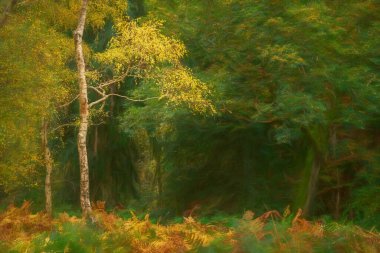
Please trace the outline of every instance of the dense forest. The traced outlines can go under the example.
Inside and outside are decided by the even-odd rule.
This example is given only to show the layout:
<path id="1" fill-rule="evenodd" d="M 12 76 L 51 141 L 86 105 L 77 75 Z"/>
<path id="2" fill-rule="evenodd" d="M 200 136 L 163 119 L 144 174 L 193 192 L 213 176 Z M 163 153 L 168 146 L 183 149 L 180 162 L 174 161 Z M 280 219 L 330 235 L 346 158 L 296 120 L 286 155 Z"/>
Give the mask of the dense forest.
<path id="1" fill-rule="evenodd" d="M 380 1 L 373 0 L 70 0 L 0 0 L 0 252 L 380 252 L 380 143 Z"/>

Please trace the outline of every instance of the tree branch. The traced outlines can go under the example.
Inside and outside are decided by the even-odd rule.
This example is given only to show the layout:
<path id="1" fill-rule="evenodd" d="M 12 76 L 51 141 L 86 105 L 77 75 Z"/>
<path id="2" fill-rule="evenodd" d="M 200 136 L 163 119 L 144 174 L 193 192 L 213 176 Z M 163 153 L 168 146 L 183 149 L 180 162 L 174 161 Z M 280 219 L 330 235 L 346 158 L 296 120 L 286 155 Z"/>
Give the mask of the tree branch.
<path id="1" fill-rule="evenodd" d="M 101 88 L 117 83 L 122 81 L 129 75 L 130 69 L 128 68 L 126 72 L 120 76 L 116 78 L 102 83 L 97 86 L 97 88 Z"/>
<path id="2" fill-rule="evenodd" d="M 97 88 L 93 86 L 88 85 L 90 86 L 87 87 L 93 90 L 97 93 L 102 96 L 105 96 L 105 93 L 103 89 L 102 91 Z"/>
<path id="3" fill-rule="evenodd" d="M 50 133 L 52 133 L 60 129 L 61 128 L 69 126 L 77 126 L 77 124 L 73 123 L 66 123 L 68 124 L 64 124 L 60 125 L 57 127 L 51 130 Z"/>
<path id="4" fill-rule="evenodd" d="M 144 102 L 150 100 L 156 99 L 160 99 L 165 96 L 156 97 L 152 97 L 144 99 L 135 99 L 125 96 L 118 94 L 111 93 L 104 96 L 98 100 L 91 103 L 89 105 L 90 108 L 95 105 L 104 101 L 109 97 L 112 96 L 120 97 L 133 102 Z"/>
<path id="5" fill-rule="evenodd" d="M 75 101 L 77 98 L 78 100 L 79 95 L 78 94 L 75 98 L 66 103 L 62 105 L 57 106 L 60 108 L 65 107 L 69 105 Z"/>
<path id="6" fill-rule="evenodd" d="M 134 67 L 130 67 L 121 75 L 115 78 L 99 84 L 99 85 L 96 86 L 97 89 L 101 88 L 117 83 L 122 81 L 127 77 L 143 78 L 147 79 L 152 77 L 140 75 L 138 74 L 134 74 L 130 72 L 134 69 L 136 69 L 136 70 L 140 68 L 137 68 L 135 65 Z"/>

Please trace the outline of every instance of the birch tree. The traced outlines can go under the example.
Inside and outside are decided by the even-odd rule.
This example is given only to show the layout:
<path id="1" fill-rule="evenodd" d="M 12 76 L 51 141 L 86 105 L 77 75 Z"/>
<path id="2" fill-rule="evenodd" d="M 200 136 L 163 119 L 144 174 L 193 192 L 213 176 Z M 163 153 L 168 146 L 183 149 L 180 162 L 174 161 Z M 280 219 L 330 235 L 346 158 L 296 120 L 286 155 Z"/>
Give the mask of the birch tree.
<path id="1" fill-rule="evenodd" d="M 51 153 L 48 142 L 48 124 L 47 120 L 44 119 L 42 124 L 41 137 L 42 141 L 43 157 L 44 162 L 46 171 L 45 180 L 45 210 L 51 217 L 52 213 L 52 195 L 51 180 L 51 176 L 53 168 L 53 161 Z"/>
<path id="2" fill-rule="evenodd" d="M 96 77 L 86 80 L 86 64 L 83 51 L 83 36 L 89 4 L 88 0 L 83 0 L 77 26 L 74 35 L 79 88 L 80 122 L 77 141 L 80 167 L 80 198 L 82 211 L 84 216 L 91 216 L 91 211 L 89 176 L 89 169 L 87 153 L 87 133 L 89 126 L 89 110 L 101 106 L 97 109 L 102 109 L 107 99 L 114 96 L 123 98 L 129 101 L 142 102 L 154 99 L 165 99 L 167 103 L 176 106 L 183 104 L 187 105 L 192 111 L 202 113 L 214 113 L 215 109 L 207 98 L 211 93 L 206 84 L 194 77 L 190 69 L 182 65 L 180 61 L 184 56 L 186 52 L 185 46 L 179 41 L 161 33 L 162 22 L 156 20 L 152 20 L 141 24 L 136 21 L 132 21 L 125 18 L 115 20 L 115 27 L 116 35 L 112 38 L 106 51 L 95 55 L 94 59 L 101 67 L 97 69 L 93 69 L 91 75 Z M 153 83 L 158 87 L 159 93 L 155 97 L 140 98 L 125 96 L 115 92 L 115 86 L 122 84 L 126 78 L 134 78 Z M 96 100 L 90 102 L 88 95 L 89 89 L 99 96 Z M 112 69 L 112 78 L 106 73 L 108 69 Z"/>
<path id="3" fill-rule="evenodd" d="M 80 167 L 80 199 L 82 211 L 84 216 L 91 214 L 91 208 L 89 188 L 89 172 L 86 141 L 87 136 L 88 124 L 89 111 L 88 106 L 87 83 L 85 73 L 85 64 L 82 45 L 84 28 L 87 12 L 88 0 L 83 0 L 79 19 L 77 28 L 74 33 L 74 36 L 76 55 L 77 68 L 78 72 L 79 88 L 80 122 L 77 141 L 79 157 Z"/>

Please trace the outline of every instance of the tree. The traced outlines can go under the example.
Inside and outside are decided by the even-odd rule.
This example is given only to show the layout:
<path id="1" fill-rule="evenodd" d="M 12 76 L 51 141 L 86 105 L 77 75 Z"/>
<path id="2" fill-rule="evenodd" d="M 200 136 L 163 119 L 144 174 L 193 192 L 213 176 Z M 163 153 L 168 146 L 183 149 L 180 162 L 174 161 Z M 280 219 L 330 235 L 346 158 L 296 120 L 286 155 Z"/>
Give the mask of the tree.
<path id="1" fill-rule="evenodd" d="M 40 124 L 42 120 L 49 121 L 55 117 L 59 105 L 70 98 L 70 85 L 72 73 L 66 64 L 71 57 L 71 43 L 66 37 L 50 27 L 42 19 L 29 19 L 32 10 L 20 8 L 15 5 L 12 13 L 7 14 L 7 22 L 0 28 L 0 57 L 3 59 L 0 64 L 0 88 L 2 95 L 1 100 L 0 119 L 1 123 L 0 130 L 1 147 L 0 152 L 0 182 L 3 190 L 7 192 L 14 192 L 20 189 L 38 188 L 41 182 L 39 168 L 45 165 L 44 159 L 45 147 L 41 148 L 41 136 L 45 140 L 42 142 L 48 144 Z"/>
<path id="2" fill-rule="evenodd" d="M 39 167 L 46 168 L 45 186 L 46 198 L 46 212 L 51 213 L 52 200 L 51 177 L 54 151 L 49 148 L 52 143 L 51 139 L 58 139 L 57 130 L 67 126 L 75 126 L 75 123 L 59 122 L 66 106 L 75 101 L 75 90 L 71 85 L 74 80 L 72 71 L 68 63 L 73 57 L 72 43 L 66 32 L 71 29 L 76 12 L 79 7 L 76 3 L 67 4 L 66 0 L 60 1 L 31 1 L 20 4 L 16 1 L 8 1 L 4 8 L 4 14 L 1 18 L 0 36 L 2 40 L 0 44 L 0 55 L 4 59 L 0 64 L 1 79 L 0 77 L 0 86 L 3 96 L 0 102 L 5 106 L 1 108 L 0 153 L 1 158 L 0 169 L 1 184 L 4 191 L 10 192 L 22 189 L 38 188 L 41 184 Z M 115 9 L 125 5 L 122 0 L 102 5 L 90 6 L 94 10 L 89 18 L 89 23 L 93 29 L 103 26 L 105 19 L 110 15 L 117 16 Z"/>
<path id="3" fill-rule="evenodd" d="M 51 176 L 53 168 L 53 162 L 51 153 L 48 142 L 48 122 L 45 120 L 43 120 L 41 134 L 43 154 L 44 163 L 46 168 L 45 185 L 45 209 L 47 213 L 51 216 L 52 214 L 52 195 L 51 180 Z"/>
<path id="4" fill-rule="evenodd" d="M 76 52 L 76 59 L 78 72 L 79 86 L 80 122 L 77 141 L 78 145 L 79 158 L 80 166 L 80 197 L 82 212 L 85 217 L 92 213 L 91 206 L 89 188 L 89 173 L 87 151 L 87 139 L 88 121 L 89 111 L 87 89 L 87 85 L 85 73 L 85 66 L 83 50 L 82 44 L 83 38 L 83 34 L 85 23 L 87 11 L 88 0 L 83 0 L 81 9 L 77 28 L 74 33 L 74 37 Z"/>
<path id="5" fill-rule="evenodd" d="M 77 28 L 74 34 L 74 38 L 76 49 L 76 59 L 78 72 L 79 86 L 80 122 L 78 137 L 78 146 L 81 180 L 81 208 L 84 216 L 91 215 L 91 209 L 89 189 L 89 173 L 86 141 L 88 126 L 89 109 L 100 103 L 104 103 L 107 98 L 114 96 L 125 98 L 130 101 L 141 102 L 153 99 L 160 99 L 167 98 L 168 102 L 175 105 L 186 103 L 192 110 L 200 112 L 214 112 L 213 106 L 206 98 L 209 93 L 207 86 L 192 76 L 190 70 L 180 65 L 180 60 L 186 52 L 184 47 L 179 41 L 162 35 L 159 31 L 161 24 L 157 21 L 146 22 L 140 26 L 134 21 L 128 21 L 118 20 L 116 24 L 116 35 L 111 41 L 107 51 L 97 54 L 97 61 L 111 69 L 116 76 L 95 86 L 87 85 L 85 64 L 82 44 L 88 4 L 87 0 L 83 0 Z M 128 77 L 132 77 L 151 81 L 159 85 L 160 96 L 142 99 L 131 98 L 113 92 L 113 86 Z M 88 99 L 87 88 L 94 90 L 101 98 L 90 103 Z M 97 71 L 97 76 L 106 76 L 105 72 Z"/>

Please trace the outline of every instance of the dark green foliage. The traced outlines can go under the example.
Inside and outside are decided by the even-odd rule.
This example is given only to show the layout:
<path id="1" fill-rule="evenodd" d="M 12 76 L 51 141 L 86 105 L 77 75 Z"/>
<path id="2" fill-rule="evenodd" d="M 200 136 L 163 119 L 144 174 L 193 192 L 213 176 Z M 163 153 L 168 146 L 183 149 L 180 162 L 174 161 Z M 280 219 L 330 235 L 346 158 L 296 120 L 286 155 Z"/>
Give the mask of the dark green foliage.
<path id="1" fill-rule="evenodd" d="M 179 212 L 192 207 L 194 202 L 203 203 L 204 214 L 220 209 L 233 212 L 247 208 L 262 210 L 269 208 L 282 208 L 289 204 L 294 208 L 303 207 L 308 196 L 316 196 L 311 207 L 314 214 L 330 214 L 339 217 L 353 218 L 359 216 L 367 220 L 376 221 L 375 215 L 368 215 L 369 210 L 378 210 L 379 205 L 374 201 L 366 211 L 368 205 L 352 204 L 376 194 L 377 184 L 373 171 L 377 171 L 378 147 L 378 138 L 372 136 L 379 123 L 380 107 L 378 66 L 379 28 L 379 3 L 371 0 L 359 2 L 351 1 L 344 4 L 328 1 L 256 1 L 254 5 L 249 1 L 166 1 L 158 8 L 148 4 L 153 15 L 166 20 L 167 34 L 174 34 L 184 40 L 190 51 L 186 62 L 215 87 L 214 101 L 218 105 L 219 115 L 206 119 L 182 112 L 166 117 L 162 110 L 156 110 L 154 103 L 130 109 L 125 118 L 137 123 L 133 126 L 149 127 L 167 124 L 172 130 L 161 143 L 164 167 L 167 175 L 164 190 L 165 202 Z M 311 179 L 312 168 L 316 162 L 322 165 L 317 178 Z M 316 181 L 316 189 L 308 189 L 310 180 Z"/>
<path id="2" fill-rule="evenodd" d="M 128 0 L 128 9 L 129 7 L 128 14 L 133 18 L 137 18 L 146 15 L 146 10 L 144 0 Z"/>

